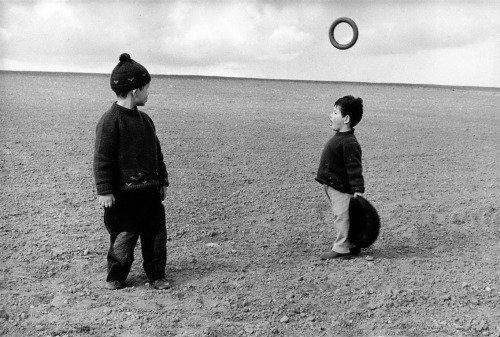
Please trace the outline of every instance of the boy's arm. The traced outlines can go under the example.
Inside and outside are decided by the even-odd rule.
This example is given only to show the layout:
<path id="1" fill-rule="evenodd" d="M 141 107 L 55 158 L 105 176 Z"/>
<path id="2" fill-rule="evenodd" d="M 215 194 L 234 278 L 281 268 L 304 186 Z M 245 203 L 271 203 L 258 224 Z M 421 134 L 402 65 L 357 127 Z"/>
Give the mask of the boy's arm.
<path id="1" fill-rule="evenodd" d="M 164 157 L 162 153 L 160 143 L 158 137 L 156 137 L 157 149 L 157 153 L 158 171 L 160 187 L 168 187 L 169 185 L 168 174 L 165 163 L 164 162 Z"/>
<path id="2" fill-rule="evenodd" d="M 165 191 L 164 187 L 168 187 L 169 185 L 168 175 L 165 163 L 164 162 L 164 158 L 163 154 L 161 150 L 161 146 L 157 135 L 155 135 L 156 139 L 156 148 L 157 154 L 156 152 L 157 157 L 158 169 L 157 167 L 158 172 L 159 184 L 161 188 L 162 186 L 162 192 L 164 196 Z M 155 125 L 153 121 L 147 114 L 143 113 L 145 117 L 151 124 L 156 134 L 156 129 Z"/>
<path id="3" fill-rule="evenodd" d="M 347 173 L 351 187 L 351 193 L 356 194 L 361 194 L 365 191 L 363 174 L 362 173 L 362 153 L 361 148 L 358 143 L 352 142 L 346 142 L 344 145 L 344 161 Z"/>
<path id="4" fill-rule="evenodd" d="M 114 119 L 113 119 L 106 116 L 99 121 L 96 130 L 96 136 L 93 167 L 95 181 L 98 195 L 108 195 L 113 193 L 113 186 L 116 161 L 118 153 L 118 132 Z"/>

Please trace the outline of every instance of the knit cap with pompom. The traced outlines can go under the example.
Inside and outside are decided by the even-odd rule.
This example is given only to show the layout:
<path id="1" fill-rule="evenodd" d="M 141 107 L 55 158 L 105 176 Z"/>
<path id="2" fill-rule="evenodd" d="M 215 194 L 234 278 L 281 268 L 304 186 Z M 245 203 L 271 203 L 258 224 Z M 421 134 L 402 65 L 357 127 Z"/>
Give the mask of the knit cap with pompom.
<path id="1" fill-rule="evenodd" d="M 148 84 L 151 80 L 150 74 L 145 67 L 132 59 L 128 53 L 122 53 L 119 58 L 119 62 L 113 70 L 111 74 L 110 82 L 112 90 L 116 93 L 125 93 L 131 91 L 131 90 L 140 88 Z"/>

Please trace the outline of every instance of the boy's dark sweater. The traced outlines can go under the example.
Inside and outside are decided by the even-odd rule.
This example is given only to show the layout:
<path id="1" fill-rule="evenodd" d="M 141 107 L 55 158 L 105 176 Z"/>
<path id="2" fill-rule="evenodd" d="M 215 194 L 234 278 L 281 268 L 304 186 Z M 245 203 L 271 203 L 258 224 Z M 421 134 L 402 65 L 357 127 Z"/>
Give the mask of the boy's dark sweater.
<path id="1" fill-rule="evenodd" d="M 337 132 L 326 144 L 321 157 L 316 179 L 320 184 L 325 184 L 343 193 L 364 193 L 364 179 L 362 173 L 362 153 L 361 148 L 354 134 L 354 129 L 346 132 Z"/>
<path id="2" fill-rule="evenodd" d="M 169 185 L 168 176 L 159 141 L 156 135 L 154 124 L 150 117 L 137 109 L 130 110 L 119 105 L 115 102 L 109 110 L 102 116 L 97 125 L 94 158 L 94 175 L 98 195 L 134 191 L 141 191 Z"/>

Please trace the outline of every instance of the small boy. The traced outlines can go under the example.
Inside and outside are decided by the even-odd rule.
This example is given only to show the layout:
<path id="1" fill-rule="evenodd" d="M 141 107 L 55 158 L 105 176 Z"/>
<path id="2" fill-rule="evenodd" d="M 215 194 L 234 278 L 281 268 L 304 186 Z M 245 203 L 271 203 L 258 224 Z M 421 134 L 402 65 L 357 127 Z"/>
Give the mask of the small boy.
<path id="1" fill-rule="evenodd" d="M 349 202 L 352 196 L 362 196 L 364 192 L 364 179 L 362 173 L 362 153 L 361 148 L 354 134 L 354 128 L 361 120 L 363 113 L 363 102 L 361 98 L 355 98 L 351 95 L 340 98 L 336 101 L 332 112 L 329 118 L 331 122 L 331 127 L 336 134 L 327 142 L 322 154 L 316 180 L 323 185 L 334 215 L 334 225 L 337 232 L 337 236 L 331 251 L 321 255 L 322 260 L 360 254 L 360 248 L 353 245 L 348 239 L 349 227 Z"/>
<path id="2" fill-rule="evenodd" d="M 165 211 L 163 203 L 169 183 L 168 176 L 162 153 L 153 122 L 149 116 L 137 109 L 138 106 L 144 106 L 147 102 L 151 77 L 145 67 L 131 59 L 129 55 L 124 53 L 119 58 L 119 62 L 112 72 L 110 80 L 111 88 L 117 94 L 117 99 L 110 108 L 100 119 L 97 125 L 93 168 L 99 204 L 104 207 L 104 223 L 110 235 L 110 245 L 107 257 L 108 271 L 106 287 L 111 290 L 123 288 L 134 258 L 134 249 L 139 238 L 141 242 L 144 271 L 155 289 L 166 289 L 171 286 L 165 279 L 166 257 L 166 236 Z"/>

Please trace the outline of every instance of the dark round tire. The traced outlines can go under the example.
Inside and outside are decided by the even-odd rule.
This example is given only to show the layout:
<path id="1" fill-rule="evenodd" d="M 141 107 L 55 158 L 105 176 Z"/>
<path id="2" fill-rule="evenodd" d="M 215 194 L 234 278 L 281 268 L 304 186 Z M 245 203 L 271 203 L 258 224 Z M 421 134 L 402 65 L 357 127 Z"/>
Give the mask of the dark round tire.
<path id="1" fill-rule="evenodd" d="M 350 228 L 349 229 L 349 241 L 360 248 L 368 248 L 377 240 L 380 230 L 380 218 L 374 206 L 364 198 L 360 196 L 351 198 L 349 205 Z"/>
<path id="2" fill-rule="evenodd" d="M 345 50 L 350 48 L 357 42 L 358 36 L 359 35 L 358 28 L 354 21 L 351 19 L 346 17 L 342 17 L 334 21 L 330 27 L 329 32 L 329 37 L 330 41 L 334 47 L 341 50 Z M 336 26 L 341 23 L 346 23 L 350 25 L 353 31 L 353 36 L 350 42 L 346 44 L 341 44 L 336 41 L 334 35 L 334 33 Z"/>

